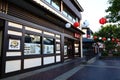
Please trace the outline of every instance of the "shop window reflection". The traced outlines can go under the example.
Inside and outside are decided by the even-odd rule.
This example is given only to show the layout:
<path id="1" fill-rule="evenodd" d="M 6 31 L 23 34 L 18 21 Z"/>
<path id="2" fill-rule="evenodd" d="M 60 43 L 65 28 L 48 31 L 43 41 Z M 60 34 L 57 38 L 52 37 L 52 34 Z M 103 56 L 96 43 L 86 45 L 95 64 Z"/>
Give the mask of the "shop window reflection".
<path id="1" fill-rule="evenodd" d="M 47 1 L 50 5 L 51 0 L 44 0 Z"/>
<path id="2" fill-rule="evenodd" d="M 54 39 L 52 38 L 43 38 L 43 43 L 44 41 L 43 47 L 44 45 L 43 49 L 44 47 L 44 52 L 42 53 L 47 54 L 53 54 L 54 52 Z"/>
<path id="3" fill-rule="evenodd" d="M 24 55 L 31 55 L 40 54 L 41 52 L 41 41 L 40 36 L 35 35 L 25 34 L 25 38 L 24 49 Z"/>
<path id="4" fill-rule="evenodd" d="M 67 45 L 64 45 L 64 55 L 67 55 Z"/>
<path id="5" fill-rule="evenodd" d="M 60 1 L 58 0 L 52 0 L 52 5 L 58 10 L 60 10 Z"/>
<path id="6" fill-rule="evenodd" d="M 75 48 L 75 53 L 79 53 L 79 42 L 76 41 L 74 44 Z"/>
<path id="7" fill-rule="evenodd" d="M 59 42 L 60 40 L 58 40 L 56 39 L 56 52 L 58 54 L 60 53 L 60 42 Z M 58 42 L 57 41 L 58 41 Z"/>

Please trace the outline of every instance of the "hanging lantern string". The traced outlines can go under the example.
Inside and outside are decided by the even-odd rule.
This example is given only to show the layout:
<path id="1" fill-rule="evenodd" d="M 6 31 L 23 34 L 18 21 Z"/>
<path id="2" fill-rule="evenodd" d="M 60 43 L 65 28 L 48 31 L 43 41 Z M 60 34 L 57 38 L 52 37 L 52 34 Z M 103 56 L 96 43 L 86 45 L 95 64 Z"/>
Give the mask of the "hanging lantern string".
<path id="1" fill-rule="evenodd" d="M 97 37 L 99 36 L 95 36 L 92 38 L 101 40 L 106 41 L 104 40 L 113 41 L 119 42 L 120 40 L 119 38 L 112 38 L 100 37 L 101 36 Z"/>

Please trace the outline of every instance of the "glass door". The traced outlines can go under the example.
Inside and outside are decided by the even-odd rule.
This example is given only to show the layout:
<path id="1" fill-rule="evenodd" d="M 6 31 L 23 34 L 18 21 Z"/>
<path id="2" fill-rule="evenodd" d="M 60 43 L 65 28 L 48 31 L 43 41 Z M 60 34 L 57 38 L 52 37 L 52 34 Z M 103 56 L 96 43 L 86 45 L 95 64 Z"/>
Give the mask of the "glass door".
<path id="1" fill-rule="evenodd" d="M 69 59 L 74 58 L 74 40 L 73 40 L 69 38 L 65 38 L 64 47 L 64 59 Z"/>

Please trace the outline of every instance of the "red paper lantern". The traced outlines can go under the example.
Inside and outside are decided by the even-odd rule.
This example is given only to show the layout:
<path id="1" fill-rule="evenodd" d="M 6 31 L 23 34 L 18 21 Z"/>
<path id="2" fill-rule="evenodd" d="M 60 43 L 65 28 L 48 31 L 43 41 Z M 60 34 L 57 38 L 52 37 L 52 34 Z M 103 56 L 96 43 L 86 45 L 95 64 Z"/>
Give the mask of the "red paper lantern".
<path id="1" fill-rule="evenodd" d="M 76 29 L 77 27 L 81 25 L 77 22 L 76 22 L 73 24 Z"/>
<path id="2" fill-rule="evenodd" d="M 97 36 L 94 36 L 94 39 L 97 39 Z"/>
<path id="3" fill-rule="evenodd" d="M 112 37 L 112 41 L 115 41 L 114 37 L 113 39 Z"/>
<path id="4" fill-rule="evenodd" d="M 100 24 L 105 24 L 107 22 L 106 18 L 101 18 L 99 21 Z"/>
<path id="5" fill-rule="evenodd" d="M 116 42 L 119 42 L 119 39 L 116 39 Z"/>
<path id="6" fill-rule="evenodd" d="M 105 41 L 106 39 L 107 38 L 103 37 L 102 40 Z"/>

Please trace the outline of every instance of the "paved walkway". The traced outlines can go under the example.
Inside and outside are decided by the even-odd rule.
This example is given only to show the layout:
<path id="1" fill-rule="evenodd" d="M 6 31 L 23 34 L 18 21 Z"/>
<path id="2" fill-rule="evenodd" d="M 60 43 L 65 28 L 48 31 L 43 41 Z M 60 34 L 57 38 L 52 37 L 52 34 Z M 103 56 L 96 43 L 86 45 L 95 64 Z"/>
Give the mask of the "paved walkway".
<path id="1" fill-rule="evenodd" d="M 27 73 L 20 75 L 19 75 L 12 77 L 4 79 L 1 80 L 120 80 L 120 59 L 106 59 L 96 60 L 96 58 L 94 58 L 90 60 L 89 60 L 87 64 L 80 64 L 82 63 L 80 58 L 76 59 L 72 61 L 70 61 L 63 63 L 61 63 L 57 65 L 52 66 L 38 70 L 33 71 L 26 74 Z"/>
<path id="2" fill-rule="evenodd" d="M 107 59 L 105 60 L 98 60 L 91 64 L 86 65 L 82 65 L 85 67 L 81 69 L 73 75 L 67 79 L 65 80 L 120 80 L 120 60 L 116 59 L 118 60 L 114 60 L 110 59 L 112 60 Z"/>

